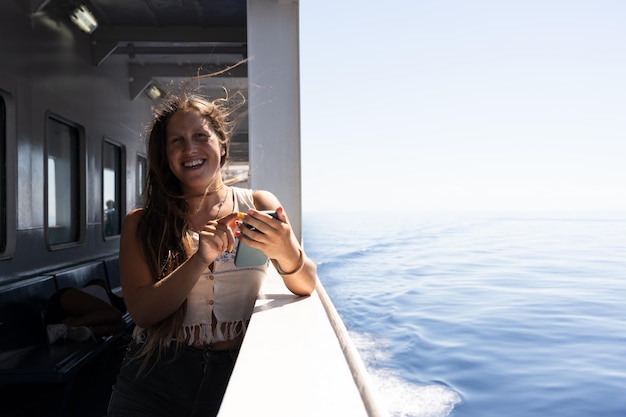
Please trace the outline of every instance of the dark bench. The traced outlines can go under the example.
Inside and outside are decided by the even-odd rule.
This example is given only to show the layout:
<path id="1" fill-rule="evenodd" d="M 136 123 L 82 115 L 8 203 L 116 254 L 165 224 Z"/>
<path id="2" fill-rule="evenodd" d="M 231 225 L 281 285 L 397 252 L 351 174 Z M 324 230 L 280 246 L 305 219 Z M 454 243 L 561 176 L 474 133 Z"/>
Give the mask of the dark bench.
<path id="1" fill-rule="evenodd" d="M 133 325 L 130 317 L 126 314 L 127 329 L 120 333 L 83 342 L 63 341 L 48 345 L 43 315 L 47 300 L 59 289 L 70 287 L 81 288 L 92 280 L 101 279 L 115 292 L 120 293 L 119 280 L 119 266 L 116 258 L 108 258 L 71 267 L 7 284 L 0 285 L 0 389 L 3 403 L 24 395 L 37 398 L 33 393 L 43 391 L 56 392 L 56 399 L 64 403 L 57 406 L 64 411 L 62 415 L 73 415 L 65 410 L 70 402 L 73 406 L 100 391 L 100 410 L 105 406 L 104 401 L 108 396 L 121 362 L 125 345 Z M 86 407 L 95 407 L 93 402 Z"/>
<path id="2" fill-rule="evenodd" d="M 83 287 L 93 280 L 97 279 L 107 281 L 106 271 L 104 261 L 97 261 L 67 268 L 53 272 L 58 289 L 69 288 L 67 287 L 79 288 Z"/>
<path id="3" fill-rule="evenodd" d="M 0 376 L 0 382 L 4 381 L 4 373 L 10 373 L 27 356 L 34 350 L 45 347 L 46 339 L 42 313 L 49 298 L 56 290 L 56 284 L 53 276 L 39 276 L 0 287 Z"/>

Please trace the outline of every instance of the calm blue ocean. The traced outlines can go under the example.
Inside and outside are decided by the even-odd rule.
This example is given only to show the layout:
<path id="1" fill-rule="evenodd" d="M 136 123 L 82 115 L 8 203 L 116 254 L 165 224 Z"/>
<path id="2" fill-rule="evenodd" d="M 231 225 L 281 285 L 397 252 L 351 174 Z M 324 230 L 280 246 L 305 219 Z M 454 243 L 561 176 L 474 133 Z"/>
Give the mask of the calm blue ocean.
<path id="1" fill-rule="evenodd" d="M 442 215 L 412 214 L 398 215 L 305 213 L 302 226 L 307 253 L 318 264 L 318 275 L 352 337 L 391 416 L 422 417 L 622 417 L 626 416 L 626 215 L 491 214 Z"/>

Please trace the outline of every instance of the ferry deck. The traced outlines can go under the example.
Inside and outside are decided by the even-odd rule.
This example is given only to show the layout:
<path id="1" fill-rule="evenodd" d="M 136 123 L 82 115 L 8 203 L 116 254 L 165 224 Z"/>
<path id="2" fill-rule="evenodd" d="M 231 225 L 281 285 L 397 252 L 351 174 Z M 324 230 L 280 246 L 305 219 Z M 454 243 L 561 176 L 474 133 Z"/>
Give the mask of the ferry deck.
<path id="1" fill-rule="evenodd" d="M 139 204 L 147 162 L 143 128 L 149 121 L 151 108 L 171 87 L 197 74 L 217 74 L 202 81 L 206 89 L 221 97 L 225 90 L 242 94 L 248 100 L 231 143 L 231 160 L 225 174 L 231 184 L 271 190 L 282 200 L 299 238 L 303 240 L 301 222 L 298 0 L 7 0 L 0 3 L 0 397 L 0 416 L 103 416 L 125 335 L 94 341 L 49 347 L 44 340 L 40 313 L 46 297 L 59 288 L 79 285 L 94 277 L 105 278 L 113 291 L 121 294 L 117 256 L 120 226 L 124 214 Z M 310 298 L 291 295 L 276 272 L 272 271 L 258 298 L 251 322 L 219 416 L 385 416 L 362 362 L 321 283 Z M 114 204 L 114 223 L 107 223 L 107 200 Z"/>

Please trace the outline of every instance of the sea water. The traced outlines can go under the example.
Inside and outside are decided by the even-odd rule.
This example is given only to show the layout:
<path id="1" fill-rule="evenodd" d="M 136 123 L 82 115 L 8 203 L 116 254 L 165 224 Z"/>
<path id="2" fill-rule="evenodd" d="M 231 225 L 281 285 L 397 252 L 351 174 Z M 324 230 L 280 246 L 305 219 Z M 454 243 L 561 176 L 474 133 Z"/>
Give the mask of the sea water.
<path id="1" fill-rule="evenodd" d="M 349 213 L 304 213 L 303 233 L 306 252 L 318 265 L 318 276 L 343 320 L 368 369 L 382 403 L 391 416 L 432 417 L 456 416 L 461 417 L 626 417 L 626 214 L 458 214 L 454 215 Z"/>

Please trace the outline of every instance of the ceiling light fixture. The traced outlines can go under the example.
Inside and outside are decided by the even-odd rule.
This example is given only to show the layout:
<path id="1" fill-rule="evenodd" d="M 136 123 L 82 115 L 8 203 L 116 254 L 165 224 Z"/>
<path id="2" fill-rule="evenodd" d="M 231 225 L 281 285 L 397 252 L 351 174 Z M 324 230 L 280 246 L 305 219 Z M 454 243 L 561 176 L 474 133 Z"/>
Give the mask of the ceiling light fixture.
<path id="1" fill-rule="evenodd" d="M 81 5 L 73 10 L 70 16 L 72 22 L 76 25 L 83 31 L 89 34 L 93 33 L 98 26 L 98 23 L 96 19 L 93 14 L 89 11 L 85 5 Z"/>
<path id="2" fill-rule="evenodd" d="M 151 84 L 146 90 L 145 92 L 148 97 L 153 100 L 156 100 L 164 96 L 164 92 L 154 84 Z"/>

